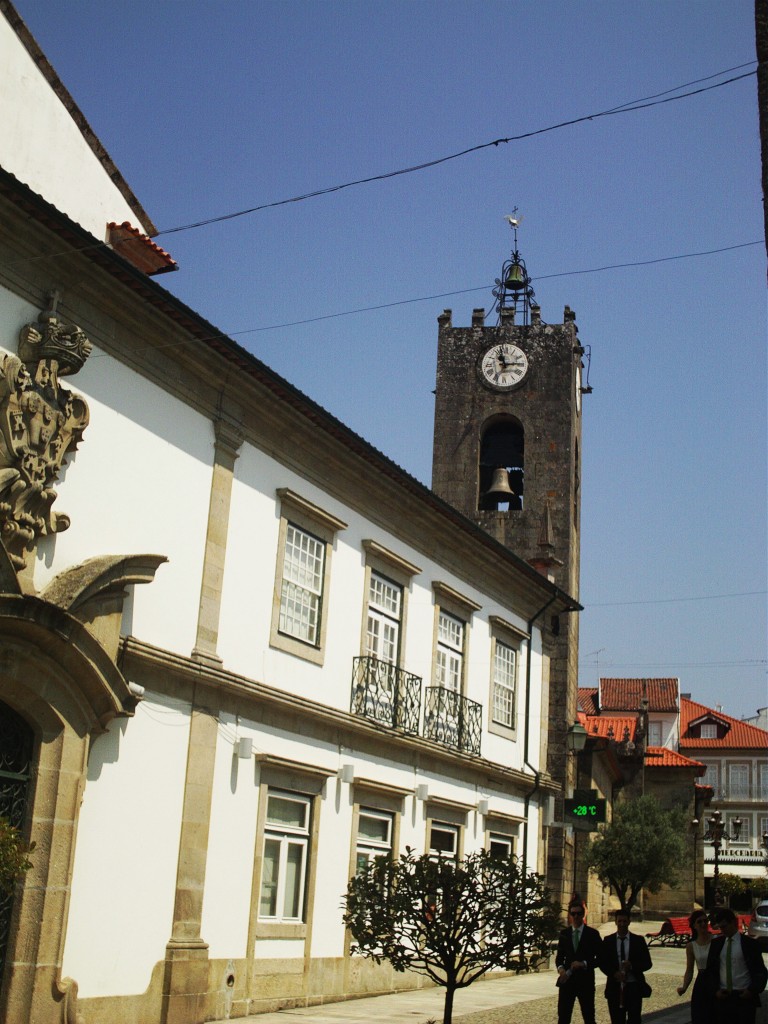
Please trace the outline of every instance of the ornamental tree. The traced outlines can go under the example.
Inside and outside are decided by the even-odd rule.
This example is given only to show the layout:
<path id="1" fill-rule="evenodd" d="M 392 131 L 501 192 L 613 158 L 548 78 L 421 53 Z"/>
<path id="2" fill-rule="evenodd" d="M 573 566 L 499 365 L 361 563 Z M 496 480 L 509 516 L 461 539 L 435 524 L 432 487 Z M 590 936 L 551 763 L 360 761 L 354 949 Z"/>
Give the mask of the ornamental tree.
<path id="1" fill-rule="evenodd" d="M 451 1024 L 455 990 L 467 986 L 493 968 L 527 970 L 545 955 L 547 942 L 557 933 L 557 915 L 541 876 L 533 874 L 524 875 L 515 857 L 497 857 L 485 851 L 473 852 L 459 862 L 416 855 L 410 848 L 397 860 L 378 858 L 350 880 L 344 902 L 344 922 L 354 938 L 353 951 L 377 962 L 388 961 L 396 971 L 414 970 L 445 988 L 444 1024 Z"/>
<path id="2" fill-rule="evenodd" d="M 664 810 L 654 796 L 645 795 L 615 805 L 611 823 L 599 827 L 598 834 L 589 845 L 587 852 L 588 866 L 595 871 L 603 884 L 609 885 L 619 899 L 622 910 L 629 914 L 642 888 L 656 894 L 663 885 L 675 886 L 683 868 L 689 869 L 690 855 L 684 812 L 680 809 Z"/>
<path id="3" fill-rule="evenodd" d="M 7 893 L 12 891 L 16 882 L 32 867 L 32 863 L 27 859 L 27 854 L 34 849 L 34 843 L 27 846 L 24 842 L 18 830 L 4 818 L 0 817 L 0 892 Z"/>

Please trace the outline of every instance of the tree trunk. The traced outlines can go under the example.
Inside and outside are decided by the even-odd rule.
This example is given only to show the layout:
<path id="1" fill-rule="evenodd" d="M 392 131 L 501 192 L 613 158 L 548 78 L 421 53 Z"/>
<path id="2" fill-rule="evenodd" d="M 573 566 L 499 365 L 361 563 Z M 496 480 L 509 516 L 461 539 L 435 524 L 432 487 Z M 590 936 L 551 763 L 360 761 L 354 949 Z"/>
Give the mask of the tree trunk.
<path id="1" fill-rule="evenodd" d="M 452 1016 L 455 986 L 449 982 L 446 986 L 444 1010 L 443 1024 L 452 1024 Z"/>

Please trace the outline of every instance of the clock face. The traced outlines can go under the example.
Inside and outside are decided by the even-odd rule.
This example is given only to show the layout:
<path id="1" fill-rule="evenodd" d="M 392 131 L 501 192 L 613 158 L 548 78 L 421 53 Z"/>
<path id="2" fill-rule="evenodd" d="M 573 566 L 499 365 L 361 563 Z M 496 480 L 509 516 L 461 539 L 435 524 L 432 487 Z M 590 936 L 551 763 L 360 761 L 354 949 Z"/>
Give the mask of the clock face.
<path id="1" fill-rule="evenodd" d="M 503 390 L 509 390 L 522 382 L 528 370 L 528 361 L 524 352 L 518 347 L 509 343 L 500 343 L 491 347 L 483 356 L 480 365 L 480 371 L 482 380 L 492 387 Z"/>

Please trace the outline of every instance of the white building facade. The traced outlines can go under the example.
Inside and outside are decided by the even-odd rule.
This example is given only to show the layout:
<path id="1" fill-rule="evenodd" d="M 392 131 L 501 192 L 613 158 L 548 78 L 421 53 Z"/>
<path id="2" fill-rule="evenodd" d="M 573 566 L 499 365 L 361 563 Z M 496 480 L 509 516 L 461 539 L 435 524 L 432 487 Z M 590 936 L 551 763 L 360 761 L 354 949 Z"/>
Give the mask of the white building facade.
<path id="1" fill-rule="evenodd" d="M 558 787 L 546 773 L 549 616 L 578 609 L 576 602 L 147 277 L 141 255 L 170 270 L 170 258 L 143 236 L 152 226 L 98 143 L 89 138 L 7 2 L 0 27 L 7 87 L 26 97 L 31 121 L 10 117 L 0 174 L 0 521 L 0 729 L 5 737 L 1 810 L 36 844 L 31 871 L 2 913 L 0 1013 L 6 1021 L 198 1022 L 421 983 L 351 956 L 340 908 L 348 879 L 364 860 L 413 848 L 457 857 L 480 848 L 516 853 L 528 871 L 546 864 L 547 808 Z M 76 150 L 69 173 L 44 149 L 31 160 L 23 145 L 28 123 L 46 123 Z M 136 249 L 113 251 L 108 223 L 131 223 Z"/>

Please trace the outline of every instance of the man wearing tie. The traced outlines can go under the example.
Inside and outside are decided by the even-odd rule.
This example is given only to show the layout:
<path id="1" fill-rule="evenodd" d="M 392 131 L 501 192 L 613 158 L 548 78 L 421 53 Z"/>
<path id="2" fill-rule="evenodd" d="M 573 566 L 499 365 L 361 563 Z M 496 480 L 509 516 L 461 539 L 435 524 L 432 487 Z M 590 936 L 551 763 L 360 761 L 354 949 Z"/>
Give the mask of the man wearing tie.
<path id="1" fill-rule="evenodd" d="M 650 995 L 650 988 L 645 981 L 644 973 L 653 966 L 646 942 L 643 938 L 628 931 L 630 918 L 627 911 L 620 910 L 615 913 L 616 933 L 608 936 L 603 940 L 599 961 L 600 970 L 607 976 L 605 994 L 612 1024 L 640 1024 L 643 998 Z"/>
<path id="2" fill-rule="evenodd" d="M 731 909 L 719 910 L 717 923 L 722 935 L 711 941 L 706 969 L 706 977 L 710 993 L 714 996 L 712 1004 L 715 1024 L 754 1024 L 756 1011 L 760 1004 L 760 993 L 765 989 L 768 976 L 760 948 L 756 940 L 739 933 L 737 917 Z"/>
<path id="3" fill-rule="evenodd" d="M 558 1024 L 570 1024 L 574 1005 L 578 998 L 584 1024 L 595 1024 L 595 972 L 601 947 L 601 939 L 598 931 L 584 924 L 584 909 L 581 903 L 571 903 L 568 912 L 571 926 L 562 930 L 559 937 L 555 963 L 558 973 Z"/>

